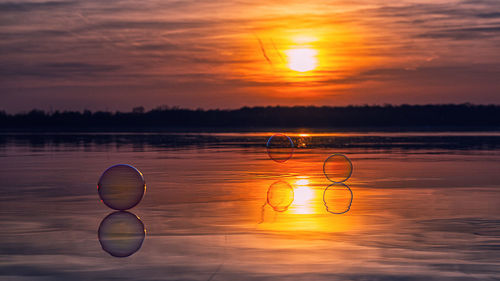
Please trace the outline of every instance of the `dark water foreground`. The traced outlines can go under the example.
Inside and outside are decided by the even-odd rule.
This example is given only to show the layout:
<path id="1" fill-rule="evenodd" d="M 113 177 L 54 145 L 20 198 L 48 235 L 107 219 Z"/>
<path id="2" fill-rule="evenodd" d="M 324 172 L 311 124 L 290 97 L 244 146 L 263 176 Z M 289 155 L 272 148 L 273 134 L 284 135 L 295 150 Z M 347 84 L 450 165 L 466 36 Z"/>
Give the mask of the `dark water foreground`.
<path id="1" fill-rule="evenodd" d="M 269 133 L 228 134 L 62 134 L 56 135 L 0 134 L 0 280 L 353 280 L 500 280 L 500 133 L 485 133 L 418 133 L 296 134 L 291 136 L 297 147 L 292 158 L 282 165 L 270 160 L 264 148 Z M 127 163 L 137 167 L 144 175 L 148 189 L 142 202 L 127 214 L 113 215 L 113 211 L 100 202 L 96 189 L 98 178 L 106 168 L 116 163 Z M 331 187 L 322 170 L 323 161 L 335 151 L 349 155 L 355 168 L 345 187 Z M 104 244 L 99 239 L 106 236 L 97 232 L 102 224 L 111 225 L 111 232 L 124 229 L 111 222 L 116 217 L 131 232 L 145 228 L 145 236 L 134 236 L 129 244 Z M 268 200 L 270 190 L 279 196 L 277 200 Z M 110 254 L 118 247 L 122 258 Z"/>

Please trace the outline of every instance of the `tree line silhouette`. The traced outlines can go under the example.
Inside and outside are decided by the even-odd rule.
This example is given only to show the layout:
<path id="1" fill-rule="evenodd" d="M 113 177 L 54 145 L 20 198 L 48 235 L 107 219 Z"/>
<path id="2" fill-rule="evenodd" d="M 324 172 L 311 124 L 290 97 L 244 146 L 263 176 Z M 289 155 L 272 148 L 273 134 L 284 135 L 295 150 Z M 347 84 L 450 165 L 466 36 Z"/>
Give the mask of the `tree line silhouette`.
<path id="1" fill-rule="evenodd" d="M 26 113 L 10 114 L 0 111 L 0 129 L 5 130 L 45 130 L 49 129 L 66 131 L 91 130 L 118 130 L 193 129 L 202 128 L 225 129 L 280 128 L 389 128 L 413 128 L 417 127 L 429 129 L 443 127 L 462 129 L 484 129 L 500 127 L 500 105 L 444 104 L 446 105 L 414 105 L 354 106 L 336 107 L 298 106 L 288 107 L 278 106 L 256 107 L 243 107 L 239 109 L 225 110 L 196 110 L 164 106 L 147 111 L 142 107 L 136 107 L 131 112 L 75 111 L 62 111 L 46 112 L 36 109 Z"/>

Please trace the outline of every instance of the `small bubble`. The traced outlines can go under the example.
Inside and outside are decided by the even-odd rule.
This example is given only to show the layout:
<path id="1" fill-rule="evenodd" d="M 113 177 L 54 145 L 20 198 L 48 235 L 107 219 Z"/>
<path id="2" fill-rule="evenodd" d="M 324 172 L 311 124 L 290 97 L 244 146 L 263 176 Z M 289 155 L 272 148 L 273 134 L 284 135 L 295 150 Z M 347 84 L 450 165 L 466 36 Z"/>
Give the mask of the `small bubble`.
<path id="1" fill-rule="evenodd" d="M 124 164 L 118 164 L 107 169 L 100 178 L 98 184 L 98 193 L 104 204 L 113 209 L 120 210 L 127 210 L 137 205 L 142 200 L 146 187 L 144 178 L 140 171 L 132 166 Z"/>
<path id="2" fill-rule="evenodd" d="M 275 134 L 269 138 L 266 145 L 268 154 L 271 159 L 275 161 L 280 163 L 284 163 L 292 157 L 294 148 L 294 144 L 291 138 L 283 134 Z"/>
<path id="3" fill-rule="evenodd" d="M 270 185 L 267 194 L 267 202 L 275 211 L 280 212 L 286 211 L 291 204 L 293 203 L 294 199 L 294 190 L 287 182 L 279 180 Z"/>
<path id="4" fill-rule="evenodd" d="M 104 251 L 115 257 L 126 257 L 132 255 L 140 249 L 145 238 L 146 231 L 143 223 L 138 217 L 131 213 L 124 211 L 117 211 L 104 218 L 99 227 L 98 234 L 99 241 Z"/>
<path id="5" fill-rule="evenodd" d="M 347 213 L 350 209 L 352 202 L 353 198 L 353 194 L 351 189 L 346 185 L 342 183 L 334 183 L 326 188 L 323 194 L 323 200 L 327 211 L 333 214 L 342 214 Z"/>
<path id="6" fill-rule="evenodd" d="M 352 164 L 348 157 L 342 154 L 331 154 L 325 161 L 323 167 L 323 171 L 327 179 L 335 183 L 340 183 L 345 181 L 349 179 L 352 173 Z"/>

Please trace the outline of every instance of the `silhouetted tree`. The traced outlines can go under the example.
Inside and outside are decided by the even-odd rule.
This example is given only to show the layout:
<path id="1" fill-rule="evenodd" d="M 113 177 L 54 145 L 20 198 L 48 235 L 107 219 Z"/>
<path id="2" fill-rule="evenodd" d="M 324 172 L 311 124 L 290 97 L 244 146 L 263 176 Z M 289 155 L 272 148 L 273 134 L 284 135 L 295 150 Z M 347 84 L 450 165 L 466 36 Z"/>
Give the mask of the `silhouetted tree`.
<path id="1" fill-rule="evenodd" d="M 86 110 L 82 112 L 72 111 L 56 111 L 49 113 L 35 109 L 27 113 L 21 113 L 12 115 L 0 110 L 0 127 L 4 130 L 41 130 L 45 129 L 64 130 L 129 130 L 170 129 L 224 128 L 232 130 L 258 128 L 347 128 L 395 129 L 413 128 L 432 129 L 438 127 L 446 127 L 459 130 L 470 129 L 490 129 L 500 127 L 500 105 L 482 105 L 462 104 L 460 105 L 404 105 L 362 106 L 328 107 L 303 106 L 287 107 L 278 106 L 256 107 L 244 107 L 234 110 L 207 110 L 199 109 L 193 110 L 176 107 L 161 106 L 147 112 L 141 107 L 136 107 L 130 112 L 107 112 L 101 111 L 93 112 Z"/>

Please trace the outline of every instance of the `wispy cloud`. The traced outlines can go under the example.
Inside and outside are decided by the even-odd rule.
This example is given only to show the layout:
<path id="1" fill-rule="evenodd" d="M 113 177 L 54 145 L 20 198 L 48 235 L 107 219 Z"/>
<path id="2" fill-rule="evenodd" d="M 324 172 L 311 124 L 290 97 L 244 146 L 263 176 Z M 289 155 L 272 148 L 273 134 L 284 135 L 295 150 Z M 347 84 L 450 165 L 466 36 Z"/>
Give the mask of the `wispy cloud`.
<path id="1" fill-rule="evenodd" d="M 3 13 L 8 12 L 34 12 L 42 10 L 48 10 L 56 8 L 64 8 L 72 5 L 76 2 L 68 1 L 58 1 L 36 2 L 27 2 L 15 1 L 17 2 L 11 1 L 13 2 L 8 2 L 0 3 L 0 9 Z"/>

